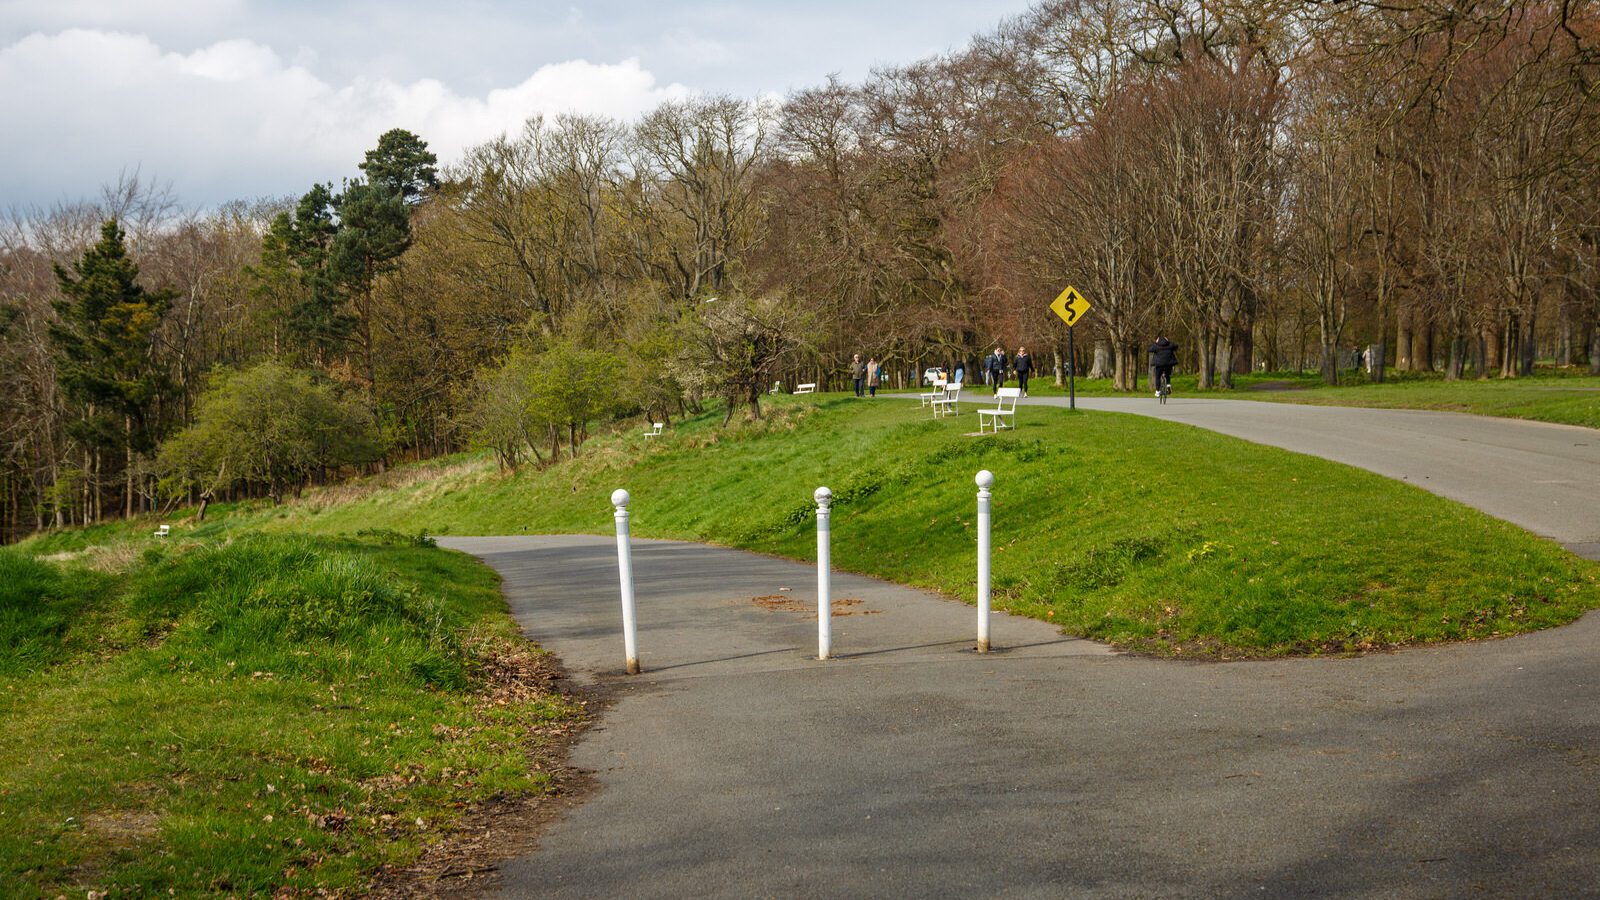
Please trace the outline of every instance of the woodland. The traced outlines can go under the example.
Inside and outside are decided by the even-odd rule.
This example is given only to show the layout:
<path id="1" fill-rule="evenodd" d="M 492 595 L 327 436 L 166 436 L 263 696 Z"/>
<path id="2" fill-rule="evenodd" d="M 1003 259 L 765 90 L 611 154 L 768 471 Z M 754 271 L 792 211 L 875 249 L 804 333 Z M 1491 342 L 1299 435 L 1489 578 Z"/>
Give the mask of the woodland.
<path id="1" fill-rule="evenodd" d="M 776 101 L 707 95 L 666 103 L 631 123 L 575 114 L 542 117 L 443 161 L 420 135 L 398 128 L 376 137 L 353 179 L 307 186 L 304 195 L 185 208 L 175 187 L 126 176 L 91 200 L 10 208 L 0 223 L 0 543 L 44 530 L 217 500 L 287 496 L 313 484 L 469 449 L 491 450 L 504 468 L 546 464 L 579 453 L 589 430 L 641 413 L 659 422 L 720 403 L 726 417 L 760 417 L 763 395 L 807 381 L 840 387 L 852 353 L 883 360 L 892 386 L 910 386 L 926 366 L 974 365 L 992 346 L 1027 347 L 1048 367 L 1138 390 L 1147 345 L 1158 333 L 1174 337 L 1202 390 L 1228 391 L 1242 372 L 1316 369 L 1325 381 L 1436 371 L 1445 379 L 1526 377 L 1544 365 L 1600 374 L 1600 15 L 1590 0 L 1344 0 L 1048 0 L 948 54 L 876 71 L 859 85 L 834 78 Z M 1067 352 L 1067 331 L 1047 305 L 1069 283 L 1094 303 Z M 1351 360 L 1369 348 L 1370 371 L 1351 372 Z"/>

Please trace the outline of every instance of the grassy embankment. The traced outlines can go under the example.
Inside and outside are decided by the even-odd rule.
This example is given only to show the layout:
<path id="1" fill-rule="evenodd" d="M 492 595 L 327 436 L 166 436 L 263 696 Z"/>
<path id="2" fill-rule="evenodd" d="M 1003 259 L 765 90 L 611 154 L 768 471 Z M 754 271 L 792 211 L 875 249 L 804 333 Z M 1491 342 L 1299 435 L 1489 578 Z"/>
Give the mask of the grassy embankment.
<path id="1" fill-rule="evenodd" d="M 1557 374 L 1552 370 L 1529 378 L 1508 379 L 1445 381 L 1441 375 L 1400 375 L 1380 384 L 1354 383 L 1329 387 L 1316 380 L 1304 390 L 1237 392 L 1242 398 L 1325 405 L 1441 410 L 1600 428 L 1600 377 L 1575 374 Z"/>
<path id="2" fill-rule="evenodd" d="M 359 540 L 231 532 L 229 542 L 186 539 L 153 546 L 146 527 L 121 526 L 99 553 L 57 565 L 14 550 L 0 551 L 0 897 L 32 897 L 93 890 L 129 896 L 255 895 L 361 891 L 381 866 L 405 866 L 472 802 L 499 795 L 547 791 L 551 736 L 581 717 L 581 708 L 548 690 L 548 664 L 516 636 L 492 572 L 468 558 L 394 536 Z M 73 544 L 86 538 L 76 532 L 52 539 Z"/>
<path id="3" fill-rule="evenodd" d="M 906 401 L 859 401 L 827 396 L 782 401 L 766 424 L 720 431 L 714 414 L 682 423 L 658 441 L 628 433 L 592 442 L 577 461 L 505 478 L 482 458 L 438 464 L 432 477 L 389 488 L 348 488 L 289 507 L 237 513 L 253 527 L 338 534 L 376 525 L 407 532 L 474 534 L 610 531 L 609 491 L 622 485 L 632 491 L 635 534 L 716 542 L 805 560 L 814 556 L 811 493 L 821 483 L 835 490 L 835 565 L 972 599 L 974 474 L 981 467 L 995 471 L 996 605 L 1057 623 L 1070 633 L 1174 656 L 1227 657 L 1317 653 L 1502 635 L 1564 623 L 1600 604 L 1600 568 L 1510 525 L 1415 488 L 1355 469 L 1183 426 L 1135 417 L 1024 407 L 1017 430 L 994 437 L 968 437 L 975 415 L 937 421 Z"/>
<path id="4" fill-rule="evenodd" d="M 1449 383 L 1438 373 L 1391 373 L 1385 383 L 1373 384 L 1354 378 L 1337 386 L 1326 386 L 1315 373 L 1258 373 L 1236 376 L 1236 390 L 1199 392 L 1194 374 L 1179 374 L 1173 379 L 1174 394 L 1179 397 L 1202 397 L 1378 408 L 1426 409 L 1515 418 L 1600 428 L 1600 377 L 1543 368 L 1535 376 L 1515 379 L 1463 380 Z M 1076 390 L 1080 396 L 1149 396 L 1145 394 L 1117 394 L 1111 390 L 1109 379 L 1079 379 Z M 1065 395 L 1065 388 L 1056 389 L 1051 378 L 1035 379 L 1029 393 L 1035 396 Z"/>

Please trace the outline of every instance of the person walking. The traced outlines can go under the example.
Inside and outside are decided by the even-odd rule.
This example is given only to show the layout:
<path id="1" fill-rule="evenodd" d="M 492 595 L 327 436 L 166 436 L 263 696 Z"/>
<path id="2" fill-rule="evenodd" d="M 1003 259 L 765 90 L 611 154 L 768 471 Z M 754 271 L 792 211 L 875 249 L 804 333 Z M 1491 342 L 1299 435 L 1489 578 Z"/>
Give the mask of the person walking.
<path id="1" fill-rule="evenodd" d="M 984 369 L 992 388 L 992 393 L 997 394 L 999 389 L 1004 384 L 1007 360 L 1001 348 L 997 345 L 994 349 L 993 354 L 986 358 Z"/>
<path id="2" fill-rule="evenodd" d="M 1149 348 L 1151 375 L 1156 397 L 1160 398 L 1166 385 L 1170 385 L 1170 378 L 1177 361 L 1176 352 L 1178 347 L 1164 336 L 1160 336 Z"/>
<path id="3" fill-rule="evenodd" d="M 1031 356 L 1027 352 L 1025 347 L 1019 347 L 1013 365 L 1019 380 L 1019 386 L 1023 397 L 1028 397 L 1028 384 L 1032 366 Z"/>
<path id="4" fill-rule="evenodd" d="M 860 358 L 859 354 L 854 354 L 849 367 L 849 375 L 853 382 L 854 392 L 855 397 L 859 398 L 863 397 L 863 389 L 865 377 L 865 367 Z"/>
<path id="5" fill-rule="evenodd" d="M 880 385 L 882 378 L 882 368 L 880 363 L 874 357 L 870 358 L 866 366 L 866 379 L 868 391 L 871 398 L 875 398 L 877 389 Z"/>

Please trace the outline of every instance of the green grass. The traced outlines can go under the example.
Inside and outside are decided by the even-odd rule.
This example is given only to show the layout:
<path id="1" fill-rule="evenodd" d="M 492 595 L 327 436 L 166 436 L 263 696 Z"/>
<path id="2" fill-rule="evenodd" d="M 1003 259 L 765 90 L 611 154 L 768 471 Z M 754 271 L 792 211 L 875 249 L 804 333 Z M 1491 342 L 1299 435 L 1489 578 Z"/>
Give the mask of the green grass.
<path id="1" fill-rule="evenodd" d="M 1543 374 L 1518 379 L 1464 380 L 1449 383 L 1437 374 L 1394 373 L 1384 384 L 1356 382 L 1329 387 L 1319 381 L 1293 382 L 1298 389 L 1278 391 L 1238 391 L 1239 398 L 1325 405 L 1442 410 L 1600 428 L 1600 377 L 1546 370 Z"/>
<path id="2" fill-rule="evenodd" d="M 973 599 L 975 471 L 995 471 L 996 606 L 1061 624 L 1066 632 L 1176 656 L 1237 657 L 1333 652 L 1509 634 L 1561 624 L 1600 604 L 1600 568 L 1524 531 L 1424 491 L 1356 469 L 1183 426 L 1130 416 L 1025 407 L 1018 430 L 995 437 L 966 437 L 973 414 L 935 422 L 909 402 L 870 403 L 826 396 L 778 401 L 766 422 L 721 431 L 715 413 L 684 422 L 655 442 L 627 432 L 592 442 L 577 461 L 506 477 L 485 460 L 459 459 L 427 480 L 381 489 L 354 488 L 292 506 L 239 513 L 252 528 L 339 533 L 373 526 L 441 534 L 608 533 L 612 526 L 608 495 L 617 486 L 632 491 L 635 534 L 713 542 L 801 559 L 814 558 L 811 492 L 822 483 L 835 490 L 834 561 L 839 567 Z"/>
<path id="3" fill-rule="evenodd" d="M 1531 378 L 1445 381 L 1441 373 L 1391 372 L 1383 384 L 1369 384 L 1361 374 L 1341 372 L 1344 382 L 1335 386 L 1325 386 L 1317 372 L 1266 372 L 1235 375 L 1235 390 L 1199 391 L 1195 374 L 1182 372 L 1173 377 L 1174 396 L 1383 408 L 1426 409 L 1515 418 L 1600 428 L 1600 378 L 1577 370 L 1542 367 Z M 1141 370 L 1139 393 L 1114 392 L 1110 379 L 1077 379 L 1075 391 L 1080 397 L 1147 396 L 1147 374 Z M 1052 374 L 1045 374 L 1030 381 L 1030 396 L 1067 396 L 1067 387 L 1055 387 Z M 989 390 L 981 385 L 969 385 L 970 396 L 985 396 Z M 1007 383 L 1016 387 L 1014 378 Z"/>
<path id="4" fill-rule="evenodd" d="M 561 726 L 579 714 L 570 701 L 544 691 L 525 701 L 495 703 L 487 670 L 533 672 L 539 664 L 508 619 L 494 573 L 467 557 L 384 535 L 362 540 L 241 533 L 230 540 L 153 546 L 135 555 L 126 541 L 91 559 L 109 573 L 0 551 L 0 886 L 0 897 L 47 897 L 93 889 L 120 895 L 269 895 L 278 889 L 360 891 L 380 866 L 406 864 L 455 820 L 465 804 L 495 795 L 546 790 L 548 777 L 530 768 L 528 754 L 544 728 Z"/>

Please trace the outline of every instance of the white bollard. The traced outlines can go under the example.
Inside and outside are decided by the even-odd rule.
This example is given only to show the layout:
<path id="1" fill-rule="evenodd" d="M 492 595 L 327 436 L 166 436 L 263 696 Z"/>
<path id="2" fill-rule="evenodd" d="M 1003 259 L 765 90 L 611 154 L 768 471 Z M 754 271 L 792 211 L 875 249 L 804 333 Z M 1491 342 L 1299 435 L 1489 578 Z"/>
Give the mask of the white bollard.
<path id="1" fill-rule="evenodd" d="M 831 638 L 830 523 L 831 490 L 824 486 L 814 491 L 814 499 L 817 505 L 818 587 L 818 659 L 823 660 L 831 659 Z"/>
<path id="2" fill-rule="evenodd" d="M 978 567 L 977 601 L 978 611 L 978 632 L 977 653 L 987 653 L 990 649 L 990 531 L 991 519 L 990 508 L 991 488 L 994 483 L 994 476 L 989 470 L 980 470 L 975 479 L 979 489 L 977 495 Z"/>
<path id="3" fill-rule="evenodd" d="M 615 508 L 615 515 L 623 617 L 626 669 L 627 674 L 634 675 L 641 671 L 638 657 L 636 637 L 636 615 L 629 532 L 629 514 L 627 508 L 631 497 L 626 490 L 618 489 L 611 496 L 611 501 Z"/>

